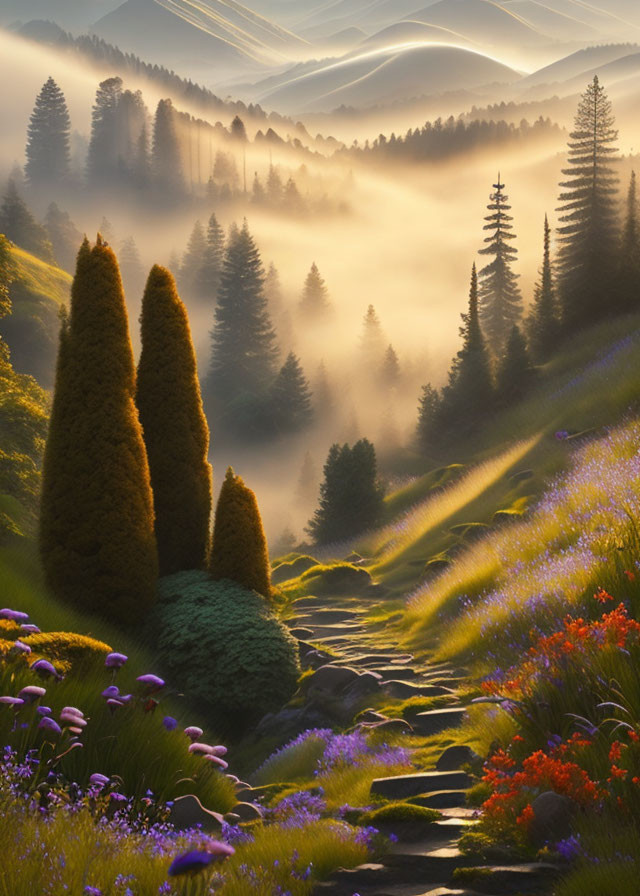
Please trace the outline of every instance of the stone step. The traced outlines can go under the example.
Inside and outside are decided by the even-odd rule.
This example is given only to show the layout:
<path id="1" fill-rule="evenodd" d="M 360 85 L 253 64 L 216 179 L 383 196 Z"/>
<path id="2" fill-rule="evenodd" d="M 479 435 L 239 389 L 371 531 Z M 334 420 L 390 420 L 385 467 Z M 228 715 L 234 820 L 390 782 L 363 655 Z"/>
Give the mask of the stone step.
<path id="1" fill-rule="evenodd" d="M 294 615 L 293 618 L 301 624 L 334 624 L 358 620 L 359 616 L 355 611 L 350 610 L 328 609 L 319 609 L 309 612 L 305 611 L 302 613 Z"/>
<path id="2" fill-rule="evenodd" d="M 466 868 L 463 875 L 458 882 L 461 886 L 470 888 L 478 894 L 518 894 L 518 896 L 547 896 L 553 884 L 561 874 L 559 866 L 548 863 L 527 863 L 518 865 L 488 866 L 474 866 Z M 477 876 L 472 872 L 477 868 Z"/>
<path id="3" fill-rule="evenodd" d="M 405 679 L 413 679 L 418 677 L 419 673 L 411 666 L 394 665 L 384 664 L 375 664 L 370 667 L 372 672 L 374 671 L 382 675 L 385 679 L 389 680 L 394 679 L 399 677 Z"/>
<path id="4" fill-rule="evenodd" d="M 464 810 L 466 800 L 466 790 L 440 790 L 421 796 L 414 797 L 411 801 L 417 805 L 443 810 L 454 809 Z"/>
<path id="5" fill-rule="evenodd" d="M 400 800 L 432 793 L 440 792 L 444 790 L 455 791 L 465 790 L 472 786 L 472 779 L 464 772 L 459 771 L 445 772 L 428 772 L 374 779 L 371 786 L 371 794 L 381 796 L 393 800 Z"/>
<path id="6" fill-rule="evenodd" d="M 426 736 L 431 736 L 442 732 L 449 728 L 459 727 L 464 720 L 467 712 L 467 707 L 449 707 L 420 713 L 412 717 L 412 725 L 416 733 Z"/>
<path id="7" fill-rule="evenodd" d="M 440 685 L 434 685 L 429 682 L 421 683 L 417 682 L 413 682 L 397 679 L 387 679 L 383 685 L 384 691 L 391 697 L 401 700 L 408 699 L 412 697 L 423 697 L 446 696 L 455 697 L 455 693 L 451 688 Z"/>

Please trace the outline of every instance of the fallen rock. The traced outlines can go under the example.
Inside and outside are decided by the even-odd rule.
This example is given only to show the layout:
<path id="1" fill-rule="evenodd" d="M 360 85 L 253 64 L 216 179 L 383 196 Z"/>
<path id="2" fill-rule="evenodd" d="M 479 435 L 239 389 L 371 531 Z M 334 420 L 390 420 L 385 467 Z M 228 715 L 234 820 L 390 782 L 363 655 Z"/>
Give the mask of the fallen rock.
<path id="1" fill-rule="evenodd" d="M 436 763 L 436 769 L 439 771 L 451 771 L 459 769 L 464 765 L 471 764 L 481 760 L 481 757 L 473 750 L 469 746 L 452 746 L 445 750 Z"/>
<path id="2" fill-rule="evenodd" d="M 556 842 L 570 836 L 572 828 L 572 819 L 575 813 L 576 805 L 569 797 L 549 791 L 538 795 L 531 805 L 534 815 L 529 828 L 529 832 L 532 842 L 539 847 L 551 842 Z"/>
<path id="3" fill-rule="evenodd" d="M 175 799 L 170 811 L 169 822 L 179 831 L 187 830 L 200 825 L 205 832 L 216 832 L 220 830 L 224 820 L 223 816 L 204 807 L 196 795 L 190 794 Z"/>
<path id="4" fill-rule="evenodd" d="M 239 818 L 241 822 L 248 822 L 261 819 L 263 816 L 262 810 L 254 804 L 249 802 L 240 802 L 232 809 L 233 813 Z"/>

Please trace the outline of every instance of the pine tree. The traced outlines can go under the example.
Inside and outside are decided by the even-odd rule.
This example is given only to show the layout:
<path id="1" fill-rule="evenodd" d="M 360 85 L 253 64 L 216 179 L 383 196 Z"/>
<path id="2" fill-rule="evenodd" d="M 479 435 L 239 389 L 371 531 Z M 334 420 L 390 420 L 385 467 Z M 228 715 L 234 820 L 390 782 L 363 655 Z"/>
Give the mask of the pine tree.
<path id="1" fill-rule="evenodd" d="M 617 133 L 611 105 L 596 75 L 579 102 L 573 131 L 570 136 L 568 166 L 563 172 L 568 178 L 561 183 L 559 238 L 561 242 L 558 265 L 563 332 L 570 333 L 577 327 L 591 324 L 609 313 L 618 242 L 617 209 L 617 190 L 618 180 L 612 167 L 616 154 Z"/>
<path id="2" fill-rule="evenodd" d="M 308 526 L 307 530 L 317 543 L 324 544 L 345 540 L 376 526 L 382 516 L 384 492 L 378 480 L 375 449 L 368 440 L 362 439 L 351 448 L 347 443 L 342 446 L 335 444 L 331 447 L 324 469 L 324 479 L 321 485 L 319 506 Z"/>
<path id="3" fill-rule="evenodd" d="M 273 410 L 273 421 L 276 432 L 283 433 L 298 432 L 308 427 L 313 420 L 312 397 L 308 383 L 298 358 L 294 353 L 290 352 L 271 388 L 271 402 Z"/>
<path id="4" fill-rule="evenodd" d="M 125 90 L 120 95 L 116 109 L 115 121 L 116 131 L 116 153 L 119 172 L 124 181 L 135 182 L 137 168 L 140 162 L 139 154 L 141 149 L 140 141 L 144 132 L 146 141 L 146 129 L 148 117 L 148 113 L 140 91 Z"/>
<path id="5" fill-rule="evenodd" d="M 232 138 L 240 142 L 248 142 L 248 137 L 244 123 L 240 117 L 236 115 L 231 123 L 230 132 Z"/>
<path id="6" fill-rule="evenodd" d="M 489 355 L 483 334 L 480 326 L 478 278 L 475 263 L 472 268 L 468 312 L 461 315 L 463 325 L 459 330 L 463 344 L 453 361 L 449 374 L 449 381 L 443 392 L 441 414 L 445 427 L 459 434 L 465 434 L 473 431 L 491 408 L 493 397 L 493 387 Z"/>
<path id="7" fill-rule="evenodd" d="M 306 508 L 317 501 L 319 488 L 319 477 L 315 462 L 310 452 L 307 451 L 305 455 L 299 476 L 296 491 L 296 500 Z"/>
<path id="8" fill-rule="evenodd" d="M 118 158 L 118 142 L 117 111 L 122 91 L 122 79 L 118 77 L 112 77 L 101 82 L 96 93 L 95 102 L 92 111 L 92 127 L 87 159 L 87 171 L 89 182 L 95 186 L 103 184 L 116 175 Z"/>
<path id="9" fill-rule="evenodd" d="M 180 571 L 206 568 L 208 560 L 212 498 L 211 469 L 207 459 L 209 446 L 209 431 L 203 411 L 195 357 L 186 309 L 178 296 L 173 277 L 167 269 L 154 265 L 147 281 L 140 320 L 142 348 L 138 368 L 136 400 L 148 455 L 154 503 L 160 574 L 167 575 Z"/>
<path id="10" fill-rule="evenodd" d="M 265 190 L 258 176 L 257 172 L 255 172 L 252 190 L 252 202 L 259 205 L 265 202 L 266 195 Z"/>
<path id="11" fill-rule="evenodd" d="M 264 293 L 268 303 L 269 314 L 274 318 L 282 312 L 283 298 L 282 288 L 278 271 L 273 262 L 271 262 L 265 278 L 264 289 Z"/>
<path id="12" fill-rule="evenodd" d="M 93 250 L 86 239 L 80 249 L 72 291 L 70 320 L 62 326 L 52 413 L 44 461 L 40 529 L 40 550 L 48 585 L 55 597 L 124 625 L 141 622 L 154 600 L 158 567 L 153 522 L 153 502 L 146 453 L 135 404 L 135 371 L 124 299 L 116 257 L 99 239 Z"/>
<path id="13" fill-rule="evenodd" d="M 40 91 L 30 118 L 26 151 L 27 162 L 25 168 L 26 177 L 32 186 L 60 184 L 68 176 L 70 163 L 70 118 L 64 94 L 50 76 Z"/>
<path id="14" fill-rule="evenodd" d="M 255 494 L 244 483 L 242 479 L 229 468 L 222 486 L 216 509 L 210 565 L 210 572 L 214 580 L 229 579 L 268 598 L 271 593 L 270 568 L 267 544 Z"/>
<path id="15" fill-rule="evenodd" d="M 232 191 L 237 190 L 239 185 L 239 177 L 236 162 L 234 156 L 230 153 L 225 153 L 220 150 L 216 153 L 213 172 L 213 178 L 215 183 L 221 186 L 226 186 Z"/>
<path id="16" fill-rule="evenodd" d="M 545 214 L 544 231 L 544 243 L 543 262 L 538 282 L 535 288 L 533 304 L 527 322 L 527 327 L 531 346 L 536 358 L 542 361 L 547 359 L 553 351 L 557 341 L 559 326 L 554 280 L 550 254 L 550 229 L 547 216 Z"/>
<path id="17" fill-rule="evenodd" d="M 484 240 L 486 246 L 479 251 L 481 255 L 492 256 L 493 260 L 479 272 L 480 281 L 479 298 L 480 318 L 485 335 L 492 351 L 499 356 L 505 345 L 513 325 L 518 323 L 522 316 L 522 297 L 517 283 L 518 275 L 514 274 L 511 267 L 517 256 L 517 249 L 510 243 L 517 237 L 513 232 L 512 217 L 508 213 L 511 208 L 498 174 L 498 182 L 493 185 L 494 191 L 490 197 L 490 202 L 487 207 L 490 213 L 485 219 L 486 223 L 483 229 L 492 233 Z"/>
<path id="18" fill-rule="evenodd" d="M 331 310 L 331 306 L 328 297 L 328 290 L 324 281 L 315 262 L 314 262 L 307 276 L 299 305 L 300 311 L 308 320 L 317 320 L 326 317 Z"/>
<path id="19" fill-rule="evenodd" d="M 638 203 L 636 177 L 635 171 L 632 171 L 627 198 L 626 214 L 621 241 L 618 280 L 619 309 L 623 312 L 636 311 L 640 303 L 640 228 L 638 220 Z"/>
<path id="20" fill-rule="evenodd" d="M 419 403 L 419 412 L 416 436 L 418 447 L 422 452 L 427 453 L 439 444 L 442 439 L 441 426 L 441 397 L 438 391 L 429 383 L 423 387 Z"/>
<path id="21" fill-rule="evenodd" d="M 219 287 L 224 258 L 225 244 L 224 233 L 217 220 L 216 215 L 212 213 L 208 223 L 203 261 L 198 275 L 197 290 L 201 296 L 215 303 Z"/>
<path id="22" fill-rule="evenodd" d="M 31 253 L 48 262 L 54 262 L 52 246 L 45 228 L 36 221 L 19 194 L 12 177 L 8 182 L 0 210 L 0 232 L 19 247 Z"/>
<path id="23" fill-rule="evenodd" d="M 146 121 L 145 121 L 138 137 L 136 145 L 132 168 L 132 177 L 134 185 L 141 190 L 147 190 L 152 181 L 152 173 L 151 156 L 149 136 L 149 130 Z"/>
<path id="24" fill-rule="evenodd" d="M 321 420 L 326 420 L 333 414 L 335 407 L 333 392 L 329 379 L 325 362 L 322 359 L 317 370 L 315 379 L 313 383 L 314 408 L 316 417 Z"/>
<path id="25" fill-rule="evenodd" d="M 498 400 L 505 404 L 513 402 L 523 397 L 531 386 L 535 373 L 532 367 L 527 347 L 526 339 L 518 327 L 514 325 L 507 344 L 504 357 L 499 367 L 497 375 L 496 390 Z"/>
<path id="26" fill-rule="evenodd" d="M 363 321 L 363 327 L 361 339 L 361 349 L 366 363 L 371 367 L 379 369 L 384 356 L 384 346 L 385 342 L 381 324 L 377 314 L 373 305 L 369 305 Z"/>
<path id="27" fill-rule="evenodd" d="M 206 259 L 207 247 L 207 239 L 202 221 L 196 221 L 190 236 L 180 269 L 179 280 L 181 291 L 190 298 L 202 298 L 199 289 L 201 279 L 201 272 Z"/>
<path id="28" fill-rule="evenodd" d="M 400 378 L 400 366 L 398 356 L 391 343 L 386 350 L 380 374 L 382 385 L 390 389 L 394 388 L 398 385 Z"/>
<path id="29" fill-rule="evenodd" d="M 58 205 L 54 202 L 49 205 L 44 222 L 49 239 L 52 245 L 54 256 L 58 265 L 65 270 L 70 272 L 74 270 L 78 246 L 82 240 L 82 236 L 73 223 L 68 213 L 59 209 Z"/>
<path id="30" fill-rule="evenodd" d="M 305 208 L 303 199 L 294 180 L 290 177 L 287 182 L 284 189 L 283 204 L 285 209 L 291 214 L 301 214 Z"/>
<path id="31" fill-rule="evenodd" d="M 138 298 L 142 293 L 144 286 L 144 270 L 136 243 L 133 237 L 129 236 L 123 242 L 120 248 L 119 256 L 120 264 L 120 269 L 126 295 L 132 298 Z"/>
<path id="32" fill-rule="evenodd" d="M 272 380 L 278 352 L 263 290 L 265 276 L 259 252 L 245 222 L 241 231 L 231 232 L 224 261 L 212 335 L 212 354 L 206 394 L 220 406 L 225 407 L 242 395 L 259 396 Z"/>
<path id="33" fill-rule="evenodd" d="M 174 198 L 183 194 L 185 190 L 185 185 L 177 126 L 177 116 L 170 99 L 159 100 L 154 120 L 151 167 L 156 186 L 167 195 Z"/>
<path id="34" fill-rule="evenodd" d="M 269 204 L 275 208 L 282 204 L 284 191 L 282 180 L 277 168 L 271 164 L 269 168 L 267 181 L 266 194 Z"/>

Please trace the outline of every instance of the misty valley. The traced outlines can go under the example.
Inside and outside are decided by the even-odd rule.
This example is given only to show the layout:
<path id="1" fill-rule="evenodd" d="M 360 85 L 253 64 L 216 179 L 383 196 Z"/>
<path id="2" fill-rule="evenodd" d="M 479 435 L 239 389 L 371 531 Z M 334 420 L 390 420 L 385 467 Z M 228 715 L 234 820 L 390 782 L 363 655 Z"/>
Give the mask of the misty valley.
<path id="1" fill-rule="evenodd" d="M 630 0 L 0 0 L 0 534 L 0 896 L 635 896 L 640 893 L 640 202 L 636 175 L 640 164 L 640 6 Z"/>

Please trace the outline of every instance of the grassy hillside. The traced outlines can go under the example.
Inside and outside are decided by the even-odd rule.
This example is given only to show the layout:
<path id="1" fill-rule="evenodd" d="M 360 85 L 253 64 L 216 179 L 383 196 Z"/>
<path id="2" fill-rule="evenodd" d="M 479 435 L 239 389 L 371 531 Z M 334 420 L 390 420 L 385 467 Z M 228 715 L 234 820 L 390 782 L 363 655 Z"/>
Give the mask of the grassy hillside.
<path id="1" fill-rule="evenodd" d="M 17 372 L 33 375 L 44 388 L 50 388 L 53 383 L 59 321 L 59 309 L 62 304 L 68 303 L 72 278 L 64 271 L 41 260 L 21 249 L 12 247 L 12 256 L 18 273 L 10 288 L 12 314 L 0 322 L 0 334 L 7 342 L 11 351 L 12 365 Z"/>

